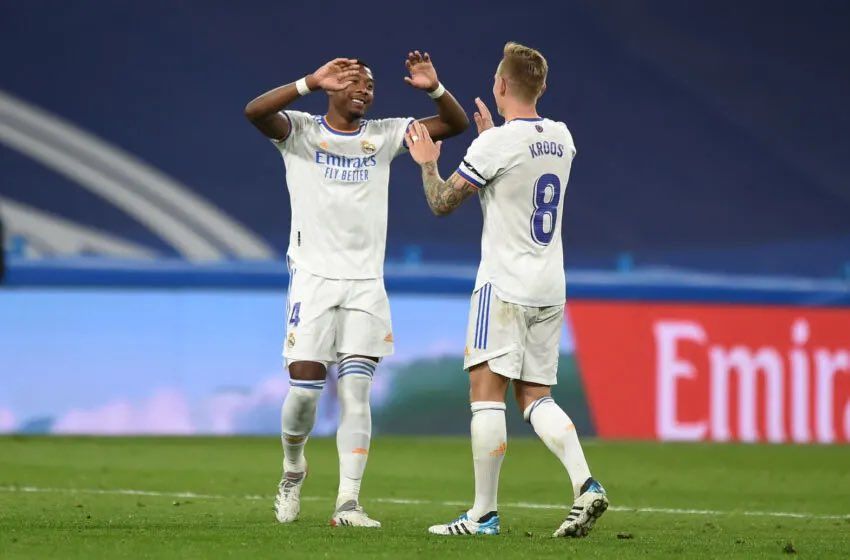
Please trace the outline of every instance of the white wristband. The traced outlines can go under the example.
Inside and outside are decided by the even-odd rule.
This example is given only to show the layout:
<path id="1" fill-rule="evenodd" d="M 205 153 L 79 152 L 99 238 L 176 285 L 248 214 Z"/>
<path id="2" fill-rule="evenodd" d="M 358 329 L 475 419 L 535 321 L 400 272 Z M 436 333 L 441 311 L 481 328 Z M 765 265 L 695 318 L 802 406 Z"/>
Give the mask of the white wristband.
<path id="1" fill-rule="evenodd" d="M 438 82 L 438 86 L 435 90 L 431 92 L 427 92 L 430 98 L 435 99 L 439 98 L 440 97 L 446 92 L 446 88 L 442 85 L 444 84 Z"/>
<path id="2" fill-rule="evenodd" d="M 304 96 L 312 92 L 311 91 L 307 84 L 306 77 L 303 77 L 295 82 L 296 88 L 300 96 Z"/>

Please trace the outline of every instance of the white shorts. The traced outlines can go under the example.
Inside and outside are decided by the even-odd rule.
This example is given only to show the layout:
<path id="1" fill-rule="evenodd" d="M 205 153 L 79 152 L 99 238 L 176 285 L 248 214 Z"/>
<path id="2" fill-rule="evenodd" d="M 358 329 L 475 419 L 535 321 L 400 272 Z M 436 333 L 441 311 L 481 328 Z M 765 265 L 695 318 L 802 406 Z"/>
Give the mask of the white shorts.
<path id="1" fill-rule="evenodd" d="M 472 294 L 464 363 L 464 370 L 487 361 L 492 371 L 505 377 L 549 386 L 557 384 L 557 372 L 561 331 L 564 317 L 564 305 L 541 307 L 530 307 L 502 301 L 488 283 Z"/>
<path id="2" fill-rule="evenodd" d="M 290 268 L 290 286 L 287 299 L 287 326 L 283 352 L 287 365 L 295 361 L 310 361 L 321 362 L 326 366 L 339 360 L 341 356 L 353 354 L 379 358 L 393 353 L 393 339 L 389 304 L 382 278 L 360 280 L 330 279 L 314 275 L 292 264 Z"/>

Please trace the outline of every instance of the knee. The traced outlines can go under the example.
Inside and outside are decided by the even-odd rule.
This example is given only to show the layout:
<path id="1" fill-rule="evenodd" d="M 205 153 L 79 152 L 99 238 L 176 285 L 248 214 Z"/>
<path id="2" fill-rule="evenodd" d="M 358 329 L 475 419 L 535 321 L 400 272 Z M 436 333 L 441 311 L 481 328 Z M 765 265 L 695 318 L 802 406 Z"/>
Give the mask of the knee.
<path id="1" fill-rule="evenodd" d="M 347 425 L 351 422 L 356 422 L 358 426 L 360 422 L 371 422 L 371 411 L 368 403 L 349 403 L 340 407 L 340 423 Z"/>
<path id="2" fill-rule="evenodd" d="M 363 376 L 347 376 L 344 380 L 338 384 L 338 398 L 341 414 L 345 416 L 357 416 L 368 415 L 370 412 L 370 392 L 371 380 Z"/>
<path id="3" fill-rule="evenodd" d="M 305 436 L 311 430 L 316 417 L 317 405 L 322 391 L 318 389 L 292 386 L 284 401 L 281 411 L 281 419 L 283 430 L 287 437 L 297 437 Z M 298 443 L 297 441 L 287 443 Z"/>
<path id="4" fill-rule="evenodd" d="M 508 383 L 508 379 L 491 371 L 486 363 L 470 368 L 470 402 L 482 401 L 504 402 L 505 393 Z"/>
<path id="5" fill-rule="evenodd" d="M 370 406 L 368 401 L 356 401 L 350 400 L 343 404 L 342 401 L 340 409 L 342 417 L 368 417 L 371 415 Z"/>

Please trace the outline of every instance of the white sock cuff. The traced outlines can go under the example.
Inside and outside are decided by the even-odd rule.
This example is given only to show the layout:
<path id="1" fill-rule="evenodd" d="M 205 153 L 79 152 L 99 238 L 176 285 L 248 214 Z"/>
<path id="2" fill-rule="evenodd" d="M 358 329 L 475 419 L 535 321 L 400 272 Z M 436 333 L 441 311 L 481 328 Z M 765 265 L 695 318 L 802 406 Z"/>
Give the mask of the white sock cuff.
<path id="1" fill-rule="evenodd" d="M 470 407 L 473 414 L 477 412 L 488 410 L 495 410 L 503 412 L 506 410 L 506 406 L 504 402 L 492 401 L 475 401 L 471 403 Z"/>
<path id="2" fill-rule="evenodd" d="M 290 391 L 295 390 L 313 391 L 319 395 L 324 388 L 327 380 L 299 380 L 290 378 Z"/>
<path id="3" fill-rule="evenodd" d="M 377 366 L 377 362 L 368 358 L 357 356 L 346 356 L 339 362 L 337 371 L 338 379 L 348 375 L 360 375 L 372 378 Z"/>
<path id="4" fill-rule="evenodd" d="M 554 399 L 550 396 L 546 396 L 538 399 L 534 401 L 524 410 L 523 415 L 524 420 L 531 423 L 531 415 L 538 407 L 547 403 L 555 403 Z"/>

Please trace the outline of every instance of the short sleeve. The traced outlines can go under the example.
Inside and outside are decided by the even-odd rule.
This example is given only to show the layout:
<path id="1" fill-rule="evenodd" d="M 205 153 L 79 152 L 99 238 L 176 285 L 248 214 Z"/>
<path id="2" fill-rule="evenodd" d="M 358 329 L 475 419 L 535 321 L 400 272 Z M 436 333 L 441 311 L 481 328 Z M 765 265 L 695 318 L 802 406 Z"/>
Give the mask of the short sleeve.
<path id="1" fill-rule="evenodd" d="M 405 134 L 407 130 L 414 120 L 411 116 L 404 118 L 392 118 L 383 120 L 386 130 L 388 145 L 392 147 L 392 156 L 393 158 L 404 153 L 407 149 Z"/>
<path id="2" fill-rule="evenodd" d="M 569 129 L 565 123 L 561 123 L 564 129 L 568 144 L 570 148 L 571 156 L 573 159 L 577 154 L 577 149 L 575 145 L 574 139 Z"/>
<path id="3" fill-rule="evenodd" d="M 499 144 L 499 135 L 497 129 L 490 129 L 480 134 L 469 147 L 456 172 L 478 188 L 484 188 L 490 181 L 496 177 L 505 164 L 499 159 L 503 151 Z"/>
<path id="4" fill-rule="evenodd" d="M 280 150 L 289 149 L 292 143 L 291 139 L 293 134 L 297 136 L 305 131 L 307 127 L 313 120 L 313 116 L 307 113 L 299 111 L 287 110 L 279 113 L 289 121 L 290 127 L 289 133 L 282 139 L 270 139 Z"/>

